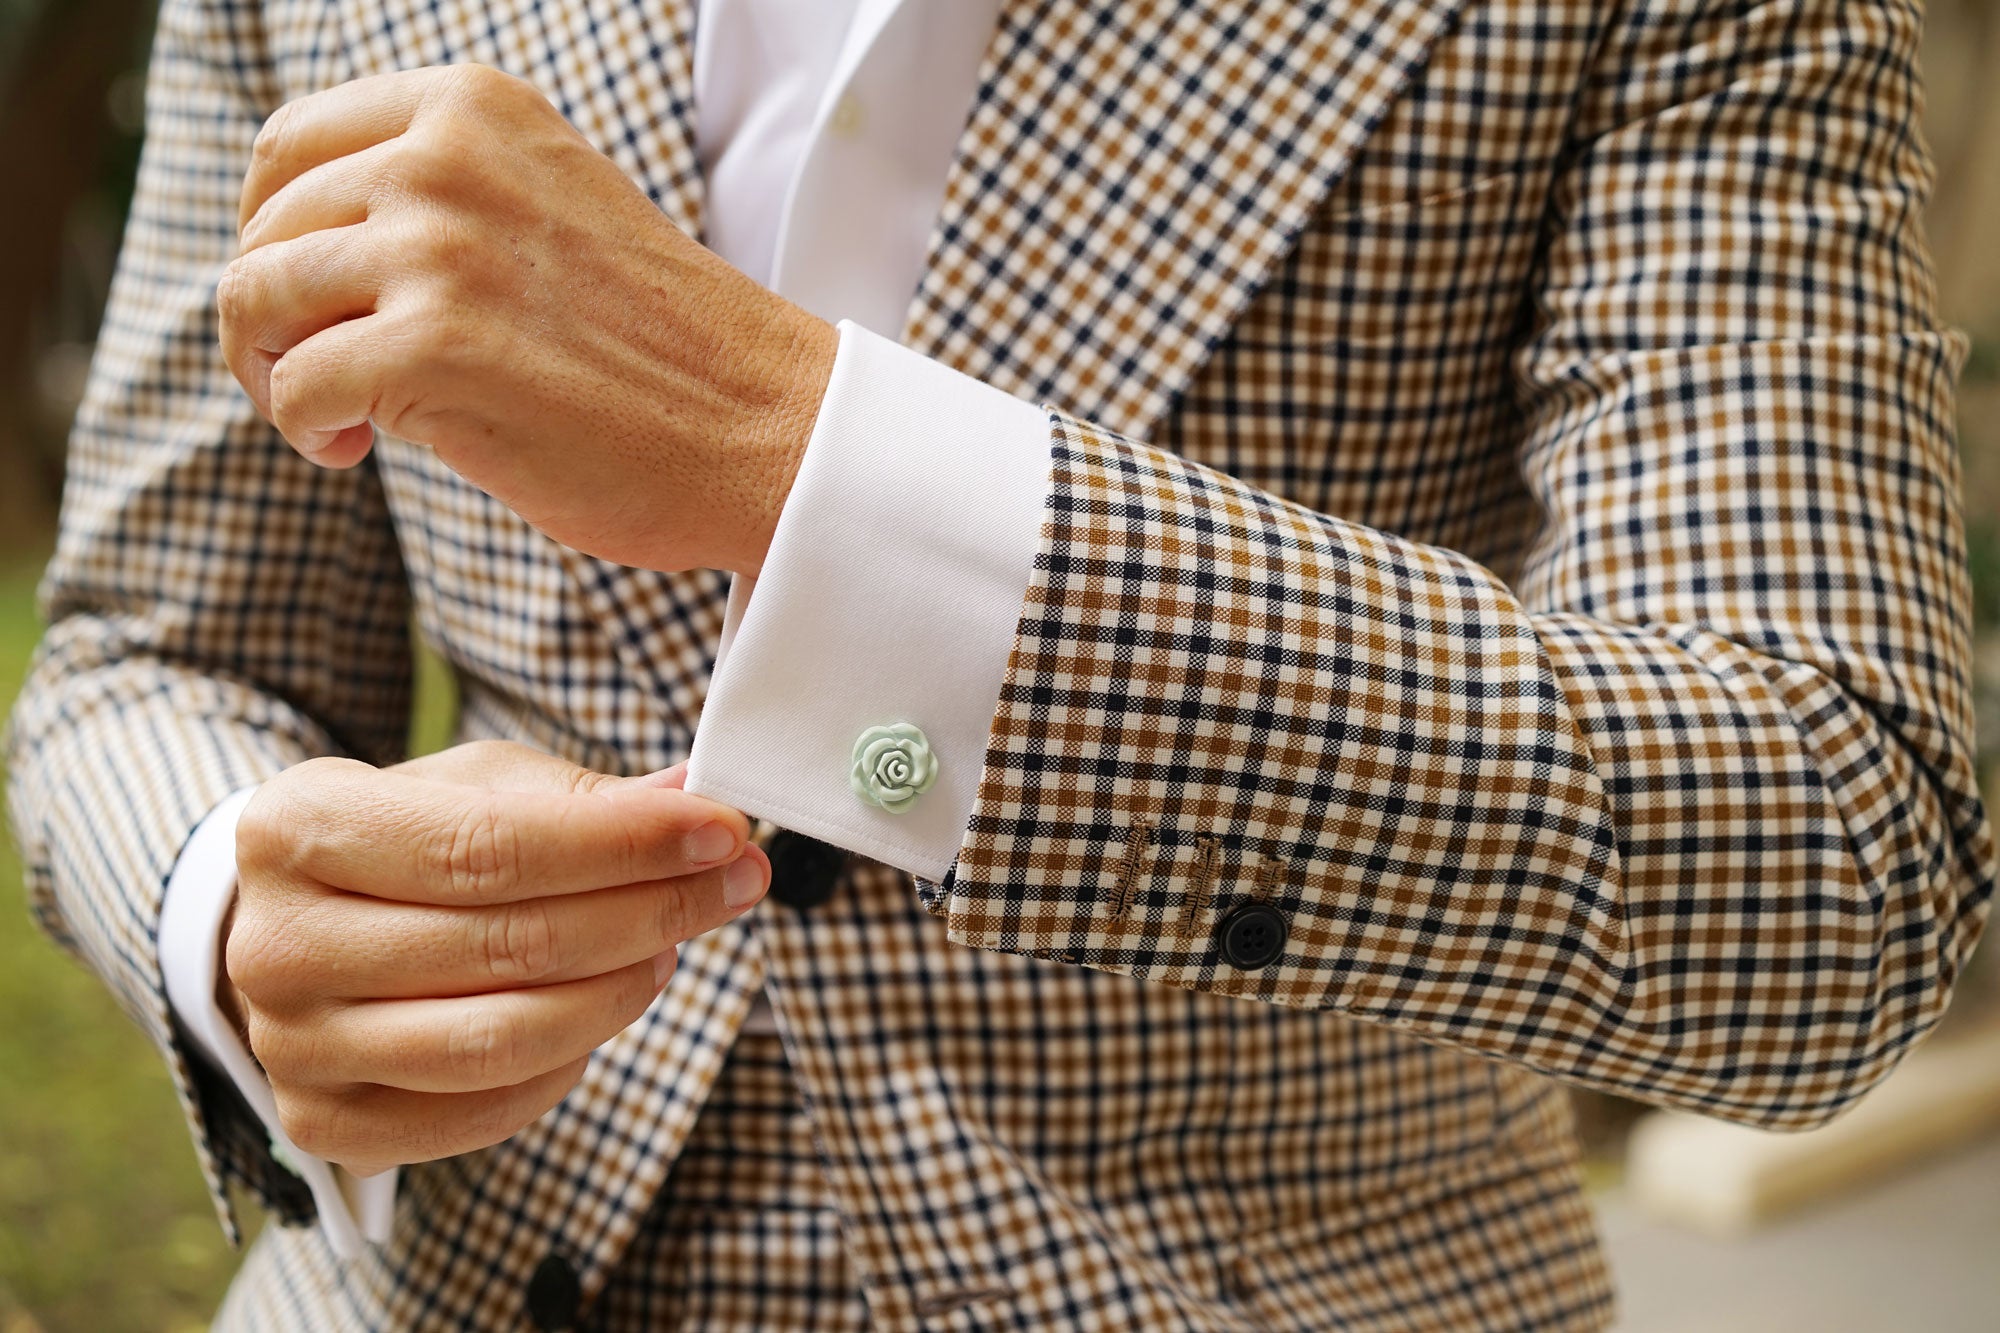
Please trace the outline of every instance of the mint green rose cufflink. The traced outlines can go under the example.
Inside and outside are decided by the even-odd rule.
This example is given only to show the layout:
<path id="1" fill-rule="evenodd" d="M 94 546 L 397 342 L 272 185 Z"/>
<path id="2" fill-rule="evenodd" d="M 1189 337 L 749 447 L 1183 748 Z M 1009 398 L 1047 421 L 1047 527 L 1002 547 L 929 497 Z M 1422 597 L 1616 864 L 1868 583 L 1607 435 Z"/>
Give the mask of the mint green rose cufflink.
<path id="1" fill-rule="evenodd" d="M 862 801 L 893 814 L 905 813 L 934 784 L 939 766 L 923 732 L 913 724 L 901 723 L 868 728 L 855 740 L 849 785 Z"/>

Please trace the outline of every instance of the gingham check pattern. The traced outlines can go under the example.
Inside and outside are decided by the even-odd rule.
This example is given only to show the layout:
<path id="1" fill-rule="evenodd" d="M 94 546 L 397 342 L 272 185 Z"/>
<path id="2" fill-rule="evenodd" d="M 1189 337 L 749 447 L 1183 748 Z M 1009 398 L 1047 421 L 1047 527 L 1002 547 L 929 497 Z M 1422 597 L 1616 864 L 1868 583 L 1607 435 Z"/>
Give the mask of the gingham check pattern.
<path id="1" fill-rule="evenodd" d="M 856 1333 L 869 1327 L 867 1305 L 846 1259 L 838 1210 L 829 1194 L 804 1107 L 777 1036 L 749 1033 L 738 1039 L 709 1093 L 706 1106 L 590 1313 L 588 1329 L 662 1333 L 769 1333 L 774 1329 L 805 1333 Z M 315 1328 L 353 1326 L 297 1308 L 301 1294 L 337 1289 L 344 1276 L 314 1232 L 267 1227 L 246 1257 L 242 1274 L 215 1322 L 214 1333 L 287 1326 L 302 1319 Z"/>
<path id="2" fill-rule="evenodd" d="M 1049 517 L 962 859 L 941 887 L 857 863 L 831 905 L 803 914 L 771 906 L 696 943 L 655 1011 L 602 1051 L 564 1106 L 499 1148 L 409 1172 L 390 1248 L 342 1272 L 313 1231 L 286 1233 L 244 1279 L 255 1328 L 517 1328 L 535 1264 L 565 1254 L 613 1327 L 633 1286 L 793 1291 L 824 1279 L 819 1241 L 774 1239 L 757 1272 L 738 1253 L 667 1259 L 646 1218 L 709 1097 L 751 995 L 768 980 L 853 1279 L 879 1328 L 1596 1328 L 1610 1316 L 1559 1090 L 1536 1069 L 1761 1123 L 1810 1124 L 1858 1093 L 1933 1022 L 1983 916 L 1993 853 L 1968 763 L 1967 623 L 1950 418 L 1959 343 L 1936 329 L 1916 218 L 1928 172 L 1913 132 L 1912 7 L 1787 0 L 1751 7 L 1484 0 L 1217 3 L 1009 0 L 988 56 L 905 337 L 951 365 L 1054 406 Z M 45 647 L 14 730 L 15 810 L 43 919 L 108 979 L 174 1062 L 212 1177 L 268 1189 L 281 1177 L 223 1095 L 197 1095 L 166 1020 L 152 941 L 161 884 L 186 833 L 224 792 L 316 752 L 393 757 L 407 706 L 407 608 L 460 675 L 466 736 L 512 736 L 605 770 L 639 771 L 683 757 L 704 697 L 722 582 L 618 569 L 553 546 L 407 444 L 348 474 L 311 470 L 259 424 L 214 351 L 213 283 L 233 244 L 234 193 L 259 119 L 288 97 L 372 70 L 476 58 L 532 78 L 683 227 L 699 230 L 702 192 L 690 145 L 689 0 L 168 0 L 152 78 L 149 149 L 111 315 L 77 438 Z M 1288 919 L 1282 960 L 1250 973 L 1216 960 L 1213 922 L 1255 896 Z"/>

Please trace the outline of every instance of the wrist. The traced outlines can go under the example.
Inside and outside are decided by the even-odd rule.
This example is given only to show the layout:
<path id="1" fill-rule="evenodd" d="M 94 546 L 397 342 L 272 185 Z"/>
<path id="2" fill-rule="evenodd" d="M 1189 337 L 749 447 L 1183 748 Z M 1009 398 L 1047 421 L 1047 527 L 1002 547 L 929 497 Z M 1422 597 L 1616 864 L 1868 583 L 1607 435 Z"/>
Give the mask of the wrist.
<path id="1" fill-rule="evenodd" d="M 768 389 L 751 413 L 745 427 L 748 513 L 745 530 L 721 567 L 754 577 L 761 568 L 815 427 L 831 375 L 840 335 L 832 325 L 788 303 L 782 303 L 767 344 L 770 350 Z"/>

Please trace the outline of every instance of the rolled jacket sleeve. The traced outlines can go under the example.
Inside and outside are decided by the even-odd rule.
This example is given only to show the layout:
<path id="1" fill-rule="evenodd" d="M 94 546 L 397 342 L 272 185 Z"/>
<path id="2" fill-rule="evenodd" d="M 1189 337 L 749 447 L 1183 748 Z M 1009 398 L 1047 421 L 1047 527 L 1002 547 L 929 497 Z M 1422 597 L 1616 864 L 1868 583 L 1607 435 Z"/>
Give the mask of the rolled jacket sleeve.
<path id="1" fill-rule="evenodd" d="M 760 576 L 733 587 L 713 681 L 689 762 L 688 788 L 749 813 L 930 879 L 942 879 L 962 844 L 1042 528 L 1051 465 L 1049 416 L 1037 406 L 971 379 L 850 322 L 844 322 L 829 389 Z M 917 728 L 936 763 L 935 782 L 898 814 L 867 802 L 849 782 L 857 739 L 866 731 L 901 724 Z"/>

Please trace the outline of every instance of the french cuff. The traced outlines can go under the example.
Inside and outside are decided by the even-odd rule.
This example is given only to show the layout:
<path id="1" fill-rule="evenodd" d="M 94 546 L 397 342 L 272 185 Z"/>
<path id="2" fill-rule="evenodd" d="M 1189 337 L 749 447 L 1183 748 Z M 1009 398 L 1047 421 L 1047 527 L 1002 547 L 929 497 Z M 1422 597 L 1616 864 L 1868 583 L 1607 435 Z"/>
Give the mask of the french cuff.
<path id="1" fill-rule="evenodd" d="M 271 1085 L 215 1001 L 220 969 L 220 933 L 236 889 L 235 831 L 255 787 L 237 790 L 217 805 L 189 837 L 169 877 L 162 904 L 159 931 L 159 950 L 168 1002 L 199 1055 L 227 1076 L 264 1126 L 274 1159 L 305 1181 L 313 1196 L 319 1220 L 337 1257 L 357 1259 L 366 1243 L 386 1243 L 391 1230 L 398 1172 L 391 1171 L 365 1180 L 298 1149 L 283 1132 Z"/>
<path id="2" fill-rule="evenodd" d="M 710 690 L 693 744 L 686 789 L 927 879 L 941 880 L 955 860 L 973 809 L 990 730 L 1038 547 L 1051 470 L 1051 421 L 1044 411 L 844 320 L 830 383 L 759 578 L 738 578 L 732 587 Z"/>

